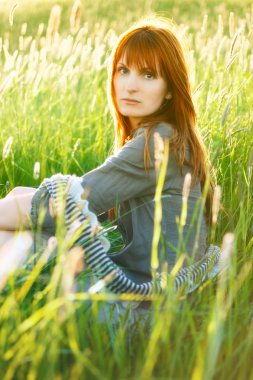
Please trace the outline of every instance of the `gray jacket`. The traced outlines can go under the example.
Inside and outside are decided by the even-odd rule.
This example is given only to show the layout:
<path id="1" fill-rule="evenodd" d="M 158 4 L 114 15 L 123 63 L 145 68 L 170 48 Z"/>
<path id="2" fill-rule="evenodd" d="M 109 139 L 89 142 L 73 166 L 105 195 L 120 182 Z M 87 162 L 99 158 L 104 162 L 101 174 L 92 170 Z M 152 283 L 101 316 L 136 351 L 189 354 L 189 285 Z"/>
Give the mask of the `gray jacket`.
<path id="1" fill-rule="evenodd" d="M 145 127 L 138 129 L 135 133 L 133 139 L 128 142 L 114 155 L 109 157 L 102 165 L 82 176 L 82 186 L 90 189 L 89 202 L 90 209 L 98 215 L 116 206 L 118 210 L 118 225 L 125 242 L 125 247 L 119 252 L 111 256 L 114 262 L 118 264 L 130 279 L 140 283 L 151 279 L 151 257 L 154 223 L 154 197 L 157 180 L 154 162 L 154 132 L 158 132 L 163 140 L 172 136 L 173 130 L 171 126 L 165 123 L 159 123 L 153 130 L 149 141 L 150 161 L 149 175 L 145 173 L 144 163 Z M 203 213 L 203 205 L 200 198 L 201 194 L 200 184 L 197 182 L 195 186 L 189 193 L 186 224 L 180 238 L 178 220 L 181 214 L 182 204 L 182 189 L 186 173 L 191 173 L 191 168 L 185 164 L 181 173 L 171 148 L 165 181 L 162 194 L 162 211 L 161 234 L 158 250 L 159 254 L 159 270 L 166 270 L 171 271 L 177 259 L 181 253 L 186 254 L 185 266 L 190 264 L 204 255 L 206 248 L 206 226 Z"/>

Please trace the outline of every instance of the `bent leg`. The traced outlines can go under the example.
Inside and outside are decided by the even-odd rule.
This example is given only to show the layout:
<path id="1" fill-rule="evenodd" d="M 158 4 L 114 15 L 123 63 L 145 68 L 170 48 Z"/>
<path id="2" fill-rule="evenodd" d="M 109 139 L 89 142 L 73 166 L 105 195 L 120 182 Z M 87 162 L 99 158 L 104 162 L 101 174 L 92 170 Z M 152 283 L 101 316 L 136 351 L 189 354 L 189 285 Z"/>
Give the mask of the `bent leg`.
<path id="1" fill-rule="evenodd" d="M 14 231 L 22 227 L 29 230 L 31 203 L 36 189 L 32 188 L 24 188 L 20 187 L 15 189 L 11 192 L 4 198 L 0 200 L 0 230 L 10 231 Z"/>
<path id="2" fill-rule="evenodd" d="M 28 258 L 30 248 L 32 245 L 33 240 L 31 231 L 21 231 L 23 232 L 11 233 L 12 237 L 9 236 L 8 240 L 3 245 L 0 249 L 0 291 L 2 290 L 6 283 L 10 275 L 24 263 L 25 263 Z"/>
<path id="3" fill-rule="evenodd" d="M 15 231 L 0 231 L 0 249 L 1 251 L 1 247 L 5 246 L 6 243 L 13 240 L 13 239 L 18 237 L 23 238 L 27 240 L 27 238 L 32 239 L 32 232 L 30 231 L 23 231 L 19 232 Z"/>
<path id="4" fill-rule="evenodd" d="M 6 196 L 6 197 L 4 198 L 16 196 L 23 195 L 31 193 L 35 193 L 34 192 L 36 189 L 32 187 L 25 187 L 20 186 L 13 188 Z"/>
<path id="5" fill-rule="evenodd" d="M 14 231 L 0 231 L 0 248 L 9 240 L 13 238 L 15 233 Z"/>

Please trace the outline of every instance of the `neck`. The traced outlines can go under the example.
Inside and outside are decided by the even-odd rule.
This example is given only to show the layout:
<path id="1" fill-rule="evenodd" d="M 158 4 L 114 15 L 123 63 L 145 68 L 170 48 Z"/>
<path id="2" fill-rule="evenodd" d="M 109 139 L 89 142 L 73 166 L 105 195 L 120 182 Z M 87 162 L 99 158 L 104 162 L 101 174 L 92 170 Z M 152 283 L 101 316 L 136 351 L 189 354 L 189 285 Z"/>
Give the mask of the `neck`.
<path id="1" fill-rule="evenodd" d="M 142 126 L 141 122 L 141 118 L 129 117 L 129 119 L 130 125 L 132 130 L 135 130 L 141 127 Z"/>

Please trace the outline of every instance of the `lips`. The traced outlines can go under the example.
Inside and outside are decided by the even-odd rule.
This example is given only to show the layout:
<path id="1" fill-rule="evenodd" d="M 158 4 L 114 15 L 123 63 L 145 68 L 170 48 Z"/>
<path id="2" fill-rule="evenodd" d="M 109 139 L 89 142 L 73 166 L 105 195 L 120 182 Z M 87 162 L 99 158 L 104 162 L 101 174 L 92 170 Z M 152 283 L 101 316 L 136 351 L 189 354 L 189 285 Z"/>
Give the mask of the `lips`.
<path id="1" fill-rule="evenodd" d="M 130 104 L 137 104 L 141 102 L 135 99 L 126 98 L 122 98 L 124 99 L 120 99 L 124 102 Z"/>

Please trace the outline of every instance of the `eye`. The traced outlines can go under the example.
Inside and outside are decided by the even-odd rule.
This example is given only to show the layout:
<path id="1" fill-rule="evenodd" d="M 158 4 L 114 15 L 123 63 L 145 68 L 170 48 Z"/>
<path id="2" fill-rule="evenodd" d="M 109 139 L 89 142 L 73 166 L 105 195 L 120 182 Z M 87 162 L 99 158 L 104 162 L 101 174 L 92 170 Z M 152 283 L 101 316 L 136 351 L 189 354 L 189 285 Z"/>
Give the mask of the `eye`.
<path id="1" fill-rule="evenodd" d="M 119 66 L 117 70 L 120 75 L 123 75 L 127 73 L 128 71 L 128 69 L 124 66 Z"/>
<path id="2" fill-rule="evenodd" d="M 144 72 L 144 77 L 147 79 L 154 79 L 154 76 L 152 72 Z"/>

